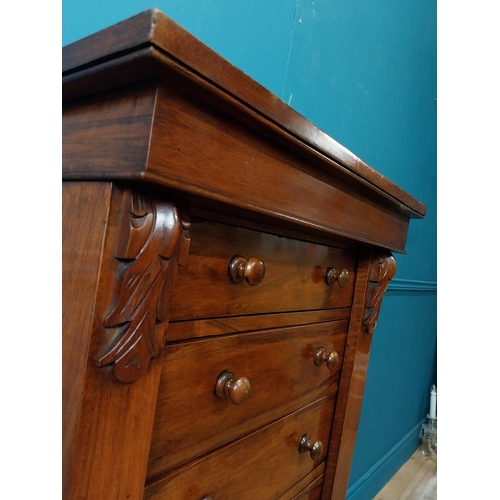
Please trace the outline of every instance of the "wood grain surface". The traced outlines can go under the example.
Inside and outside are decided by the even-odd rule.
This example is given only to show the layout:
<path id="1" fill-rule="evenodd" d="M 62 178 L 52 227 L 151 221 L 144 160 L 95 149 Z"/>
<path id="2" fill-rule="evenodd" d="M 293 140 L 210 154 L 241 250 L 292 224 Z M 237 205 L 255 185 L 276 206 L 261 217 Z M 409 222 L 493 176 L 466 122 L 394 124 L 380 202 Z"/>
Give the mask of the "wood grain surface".
<path id="1" fill-rule="evenodd" d="M 279 500 L 318 500 L 321 492 L 322 480 L 323 482 L 324 463 L 322 463 L 310 473 L 295 484 L 283 495 L 281 496 Z"/>
<path id="2" fill-rule="evenodd" d="M 321 495 L 323 479 L 323 476 L 316 479 L 306 486 L 304 489 L 290 500 L 319 500 Z"/>
<path id="3" fill-rule="evenodd" d="M 170 342 L 177 340 L 185 340 L 210 336 L 222 335 L 230 333 L 242 333 L 250 331 L 301 325 L 346 319 L 350 317 L 350 308 L 340 308 L 323 310 L 298 312 L 264 314 L 244 316 L 222 317 L 211 319 L 189 320 L 173 322 L 170 324 L 167 333 L 167 341 Z"/>
<path id="4" fill-rule="evenodd" d="M 160 389 L 157 406 L 148 471 L 148 479 L 160 473 L 239 437 L 263 425 L 324 396 L 335 394 L 340 375 L 341 361 L 336 369 L 329 370 L 326 365 L 316 366 L 314 356 L 318 348 L 323 347 L 329 352 L 336 351 L 342 360 L 348 321 L 334 322 L 258 332 L 167 345 L 165 349 Z M 250 398 L 241 405 L 233 405 L 230 399 L 221 400 L 214 393 L 217 378 L 225 369 L 233 372 L 236 378 L 245 377 L 251 382 Z"/>
<path id="5" fill-rule="evenodd" d="M 395 499 L 406 500 L 437 500 L 437 455 L 428 455 L 427 444 L 423 443 L 413 454 L 409 459 L 377 494 L 373 500 L 391 500 Z"/>
<path id="6" fill-rule="evenodd" d="M 204 221 L 193 221 L 190 228 L 191 240 L 190 252 L 185 265 L 180 268 L 177 285 L 173 294 L 171 308 L 171 321 L 223 316 L 347 307 L 351 305 L 356 269 L 356 254 L 350 251 L 299 241 L 235 227 Z M 232 258 L 238 254 L 247 258 L 258 257 L 265 263 L 266 271 L 263 281 L 255 286 L 249 286 L 246 282 L 232 283 L 228 275 L 228 266 Z M 348 270 L 351 278 L 347 286 L 342 288 L 336 283 L 328 287 L 325 281 L 327 267 Z"/>
<path id="7" fill-rule="evenodd" d="M 85 367 L 77 366 L 72 367 L 82 379 L 80 383 L 80 415 L 74 432 L 73 459 L 64 463 L 68 470 L 63 496 L 68 500 L 92 499 L 107 500 L 119 498 L 142 498 L 161 370 L 161 359 L 152 365 L 146 374 L 130 385 L 120 382 L 115 378 L 110 367 L 97 368 L 96 359 L 102 342 L 103 322 L 113 295 L 113 284 L 118 263 L 114 256 L 118 236 L 119 218 L 123 191 L 113 188 L 109 197 L 110 185 L 101 183 L 88 183 L 88 191 L 83 191 L 82 196 L 92 208 L 94 217 L 88 216 L 88 222 L 94 229 L 102 232 L 105 224 L 106 232 L 104 240 L 100 245 L 101 259 L 99 269 L 94 265 L 79 271 L 88 274 L 86 279 L 97 280 L 97 293 L 92 297 L 93 304 L 87 303 L 86 320 L 91 320 L 88 343 L 85 350 Z M 82 210 L 64 214 L 67 221 L 77 231 L 86 226 L 82 222 Z M 66 254 L 70 265 L 74 261 L 79 264 L 72 252 Z M 63 366 L 72 366 L 73 358 L 64 357 Z M 103 203 L 108 205 L 106 211 L 95 212 Z M 62 413 L 71 414 L 72 409 L 65 407 Z M 79 334 L 81 325 L 77 324 L 73 327 Z M 84 188 L 86 183 L 75 184 Z M 73 321 L 79 321 L 76 314 Z"/>
<path id="8" fill-rule="evenodd" d="M 387 285 L 381 278 L 384 274 L 381 265 L 387 258 L 394 259 L 383 252 L 371 251 L 365 248 L 360 255 L 354 300 L 346 344 L 346 353 L 342 370 L 342 377 L 339 388 L 338 401 L 333 426 L 330 444 L 330 456 L 328 457 L 324 483 L 325 487 L 322 494 L 322 500 L 344 500 L 348 485 L 363 397 L 369 360 L 370 349 L 373 333 L 365 324 L 367 319 L 371 319 L 373 314 L 378 315 L 378 308 L 375 312 L 371 300 L 374 296 L 381 301 Z"/>
<path id="9" fill-rule="evenodd" d="M 62 153 L 63 169 L 65 173 L 85 173 L 91 171 L 106 173 L 129 171 L 138 172 L 142 171 L 147 159 L 156 92 L 156 85 L 150 81 L 143 83 L 93 95 L 78 101 L 73 101 L 63 104 L 63 132 Z"/>
<path id="10" fill-rule="evenodd" d="M 258 499 L 274 500 L 287 491 L 291 485 L 299 481 L 319 465 L 325 454 L 317 460 L 313 461 L 308 453 L 299 453 L 298 449 L 301 438 L 307 434 L 314 440 L 328 441 L 334 404 L 333 398 L 324 398 L 265 427 L 256 432 L 180 469 L 164 479 L 148 485 L 145 490 L 144 500 L 176 499 L 181 500 L 201 499 L 206 495 L 211 495 L 218 500 L 252 500 Z"/>
<path id="11" fill-rule="evenodd" d="M 152 9 L 107 29 L 68 46 L 63 49 L 63 73 L 68 78 L 73 77 L 80 70 L 101 64 L 108 60 L 146 46 L 157 48 L 161 54 L 173 61 L 179 61 L 183 67 L 202 78 L 213 86 L 222 89 L 232 98 L 244 104 L 247 108 L 267 117 L 283 129 L 286 133 L 298 138 L 302 142 L 311 146 L 327 157 L 331 158 L 358 177 L 365 179 L 372 185 L 377 187 L 383 192 L 407 205 L 409 210 L 421 216 L 425 215 L 425 206 L 382 175 L 375 171 L 353 153 L 311 123 L 267 90 L 202 43 L 158 10 Z"/>
<path id="12" fill-rule="evenodd" d="M 351 238 L 403 252 L 410 211 L 363 178 L 348 172 L 309 146 L 305 146 L 264 117 L 246 108 L 218 88 L 209 85 L 197 75 L 186 74 L 186 69 L 169 60 L 163 69 L 160 84 L 154 79 L 128 86 L 129 103 L 117 97 L 107 98 L 108 92 L 69 101 L 63 105 L 63 172 L 67 179 L 119 179 L 156 184 L 183 192 L 188 196 L 230 205 L 314 229 L 320 229 L 343 238 Z M 88 130 L 79 122 L 88 113 L 94 128 Z M 312 196 L 317 200 L 314 204 L 308 202 Z M 128 64 L 138 64 L 135 58 Z"/>
<path id="13" fill-rule="evenodd" d="M 81 414 L 81 409 L 91 331 L 92 315 L 97 289 L 97 281 L 106 226 L 107 215 L 111 193 L 111 185 L 107 183 L 64 182 L 62 188 L 62 211 L 64 215 L 62 229 L 62 276 L 63 280 L 62 313 L 62 403 L 63 407 L 62 418 L 62 466 L 63 491 L 67 491 L 70 473 L 74 462 L 75 438 Z"/>

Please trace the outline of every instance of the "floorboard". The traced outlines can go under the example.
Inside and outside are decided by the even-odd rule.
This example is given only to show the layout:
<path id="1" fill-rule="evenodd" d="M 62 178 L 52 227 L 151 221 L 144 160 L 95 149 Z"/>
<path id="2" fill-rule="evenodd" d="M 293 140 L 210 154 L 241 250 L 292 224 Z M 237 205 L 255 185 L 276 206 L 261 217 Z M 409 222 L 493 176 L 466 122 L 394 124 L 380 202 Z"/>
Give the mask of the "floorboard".
<path id="1" fill-rule="evenodd" d="M 428 454 L 427 445 L 425 444 L 420 447 L 375 497 L 374 500 L 437 500 L 437 455 L 433 456 Z M 422 452 L 426 453 L 424 456 Z"/>

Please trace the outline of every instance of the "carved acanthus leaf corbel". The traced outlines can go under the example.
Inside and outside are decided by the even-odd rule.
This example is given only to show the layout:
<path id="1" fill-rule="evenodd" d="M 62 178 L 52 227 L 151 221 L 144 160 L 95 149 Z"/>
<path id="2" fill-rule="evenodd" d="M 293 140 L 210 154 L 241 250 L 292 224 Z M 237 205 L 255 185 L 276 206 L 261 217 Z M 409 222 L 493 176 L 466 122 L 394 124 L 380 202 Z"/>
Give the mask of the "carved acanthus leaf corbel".
<path id="1" fill-rule="evenodd" d="M 370 268 L 370 279 L 367 300 L 365 305 L 366 311 L 363 323 L 363 331 L 369 335 L 375 330 L 383 298 L 390 281 L 394 276 L 396 272 L 396 262 L 392 254 L 386 253 L 372 260 Z"/>
<path id="2" fill-rule="evenodd" d="M 189 222 L 181 219 L 177 207 L 172 203 L 154 200 L 146 195 L 124 190 L 115 252 L 115 256 L 120 262 L 116 275 L 114 299 L 103 322 L 104 338 L 97 360 L 98 367 L 112 365 L 115 377 L 122 382 L 132 382 L 145 372 L 152 359 L 159 355 L 163 347 L 165 330 L 168 325 L 168 313 L 171 295 L 177 275 L 177 266 L 185 262 L 189 249 Z"/>

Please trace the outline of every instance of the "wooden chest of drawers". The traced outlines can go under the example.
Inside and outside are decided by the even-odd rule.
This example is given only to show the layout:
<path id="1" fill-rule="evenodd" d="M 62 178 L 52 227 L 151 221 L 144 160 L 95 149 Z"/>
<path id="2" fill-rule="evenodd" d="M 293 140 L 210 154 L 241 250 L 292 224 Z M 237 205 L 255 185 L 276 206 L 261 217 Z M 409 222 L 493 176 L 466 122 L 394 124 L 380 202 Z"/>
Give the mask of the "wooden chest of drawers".
<path id="1" fill-rule="evenodd" d="M 63 49 L 63 490 L 65 499 L 145 499 L 202 500 L 341 499 L 345 497 L 371 342 L 385 290 L 397 267 L 390 251 L 403 251 L 410 217 L 424 217 L 425 207 L 157 11 L 151 10 Z"/>

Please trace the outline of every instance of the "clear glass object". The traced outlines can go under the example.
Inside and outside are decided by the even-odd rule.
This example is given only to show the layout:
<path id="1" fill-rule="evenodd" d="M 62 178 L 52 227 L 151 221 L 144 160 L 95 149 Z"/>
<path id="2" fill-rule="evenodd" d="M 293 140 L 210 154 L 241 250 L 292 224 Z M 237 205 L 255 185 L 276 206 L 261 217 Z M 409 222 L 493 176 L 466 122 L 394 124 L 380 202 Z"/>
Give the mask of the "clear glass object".
<path id="1" fill-rule="evenodd" d="M 423 443 L 427 442 L 427 451 L 422 451 L 420 454 L 436 456 L 437 454 L 437 416 L 436 411 L 437 393 L 435 385 L 432 385 L 430 393 L 431 397 L 430 404 L 430 413 L 427 414 L 427 423 L 423 424 L 419 434 L 419 438 Z"/>

